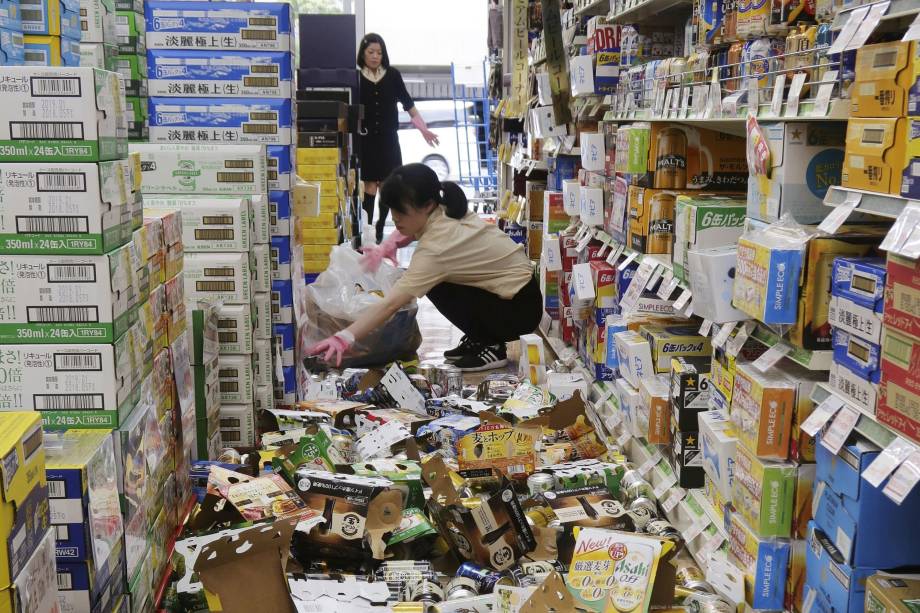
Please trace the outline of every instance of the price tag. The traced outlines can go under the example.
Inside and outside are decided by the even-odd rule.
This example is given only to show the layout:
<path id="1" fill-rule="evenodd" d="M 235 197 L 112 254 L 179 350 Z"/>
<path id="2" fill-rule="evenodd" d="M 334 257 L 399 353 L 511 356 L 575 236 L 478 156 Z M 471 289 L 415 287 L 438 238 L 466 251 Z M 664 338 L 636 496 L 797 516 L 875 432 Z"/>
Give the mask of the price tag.
<path id="1" fill-rule="evenodd" d="M 817 593 L 817 589 L 814 588 L 807 585 L 804 585 L 805 589 L 807 593 L 802 606 L 802 613 L 811 613 L 812 610 L 816 601 Z"/>
<path id="2" fill-rule="evenodd" d="M 689 302 L 686 306 L 687 307 L 683 310 L 683 314 L 685 318 L 689 319 L 693 314 L 693 302 Z"/>
<path id="3" fill-rule="evenodd" d="M 899 505 L 905 500 L 920 479 L 920 451 L 915 451 L 900 465 L 883 490 L 883 493 Z"/>
<path id="4" fill-rule="evenodd" d="M 818 226 L 818 230 L 827 234 L 831 235 L 835 234 L 859 205 L 861 200 L 862 195 L 857 192 L 847 192 L 847 202 L 833 208 L 833 209 Z"/>
<path id="5" fill-rule="evenodd" d="M 779 361 L 783 357 L 792 351 L 792 347 L 786 342 L 781 340 L 771 347 L 753 362 L 754 367 L 761 372 L 765 372 Z"/>
<path id="6" fill-rule="evenodd" d="M 888 10 L 890 2 L 886 1 L 870 4 L 868 13 L 860 24 L 856 32 L 852 38 L 847 44 L 845 49 L 846 51 L 858 49 L 862 47 L 874 31 L 882 17 Z"/>
<path id="7" fill-rule="evenodd" d="M 906 42 L 916 40 L 920 40 L 920 14 L 918 14 L 906 32 L 902 40 Z"/>
<path id="8" fill-rule="evenodd" d="M 703 319 L 702 325 L 699 330 L 699 334 L 703 336 L 708 336 L 713 328 L 713 322 L 707 319 Z"/>
<path id="9" fill-rule="evenodd" d="M 735 335 L 727 341 L 726 352 L 730 357 L 737 357 L 754 328 L 756 324 L 753 322 L 749 321 L 744 323 L 740 330 Z"/>
<path id="10" fill-rule="evenodd" d="M 801 94 L 802 89 L 806 80 L 807 75 L 803 72 L 794 73 L 791 83 L 786 106 L 785 117 L 797 117 L 798 113 Z"/>
<path id="11" fill-rule="evenodd" d="M 544 264 L 547 271 L 559 271 L 563 269 L 560 245 L 558 239 L 551 235 L 544 235 L 543 242 L 543 248 Z"/>
<path id="12" fill-rule="evenodd" d="M 818 405 L 800 426 L 801 430 L 813 438 L 821 429 L 844 405 L 844 401 L 836 396 L 831 395 Z"/>
<path id="13" fill-rule="evenodd" d="M 909 201 L 899 215 L 880 246 L 880 249 L 912 259 L 920 258 L 920 218 L 920 203 Z"/>
<path id="14" fill-rule="evenodd" d="M 689 543 L 700 535 L 710 523 L 706 518 L 698 518 L 694 523 L 689 526 L 686 530 L 682 532 L 686 543 Z"/>
<path id="15" fill-rule="evenodd" d="M 589 263 L 575 264 L 572 270 L 572 283 L 574 287 L 576 297 L 580 300 L 589 300 L 595 298 L 596 295 L 591 271 L 591 267 Z"/>
<path id="16" fill-rule="evenodd" d="M 853 38 L 869 11 L 869 6 L 862 6 L 848 12 L 848 19 L 843 25 L 837 37 L 834 42 L 828 50 L 826 55 L 834 55 L 843 52 Z"/>
<path id="17" fill-rule="evenodd" d="M 713 72 L 713 80 L 710 86 L 707 101 L 707 106 L 706 117 L 711 118 L 716 118 L 722 116 L 722 107 L 721 88 L 715 69 Z"/>
<path id="18" fill-rule="evenodd" d="M 677 288 L 679 284 L 679 279 L 672 276 L 670 280 L 664 289 L 664 295 L 663 299 L 666 300 L 670 299 L 670 297 Z M 660 291 L 658 295 L 661 295 Z"/>
<path id="19" fill-rule="evenodd" d="M 747 79 L 747 90 L 748 114 L 758 117 L 760 99 L 758 79 L 752 77 Z"/>
<path id="20" fill-rule="evenodd" d="M 630 252 L 624 260 L 617 267 L 619 271 L 623 271 L 628 267 L 630 263 L 636 259 L 638 255 L 638 252 Z"/>
<path id="21" fill-rule="evenodd" d="M 617 444 L 620 448 L 624 447 L 631 437 L 630 432 L 624 430 L 617 439 Z"/>
<path id="22" fill-rule="evenodd" d="M 657 486 L 653 488 L 653 493 L 656 500 L 660 499 L 665 493 L 669 491 L 671 487 L 675 485 L 677 481 L 676 477 L 672 474 L 669 478 L 661 482 Z"/>
<path id="23" fill-rule="evenodd" d="M 718 530 L 715 534 L 708 538 L 699 551 L 699 555 L 700 559 L 708 559 L 712 554 L 715 551 L 724 543 L 726 539 Z"/>
<path id="24" fill-rule="evenodd" d="M 665 94 L 664 101 L 662 109 L 662 116 L 667 112 L 669 113 L 672 104 L 672 100 L 674 96 L 674 90 L 670 88 L 667 89 Z"/>
<path id="25" fill-rule="evenodd" d="M 826 430 L 821 439 L 821 445 L 830 451 L 835 455 L 839 452 L 848 437 L 855 427 L 859 419 L 860 415 L 859 411 L 849 406 L 843 406 L 838 412 L 830 426 Z"/>
<path id="26" fill-rule="evenodd" d="M 661 452 L 656 450 L 638 469 L 639 472 L 644 478 L 647 474 L 662 458 Z"/>
<path id="27" fill-rule="evenodd" d="M 577 245 L 575 250 L 579 253 L 583 252 L 585 248 L 586 248 L 593 238 L 593 234 L 589 231 L 585 233 L 585 234 Z"/>
<path id="28" fill-rule="evenodd" d="M 693 85 L 692 112 L 692 116 L 695 118 L 701 118 L 704 112 L 709 89 L 708 86 L 702 85 Z"/>
<path id="29" fill-rule="evenodd" d="M 607 250 L 610 246 L 609 237 L 601 240 L 602 243 L 600 248 L 597 253 L 597 258 L 603 257 Z"/>
<path id="30" fill-rule="evenodd" d="M 657 266 L 654 271 L 645 287 L 646 290 L 651 290 L 654 286 L 657 281 L 662 278 L 663 272 L 666 270 L 665 267 Z"/>
<path id="31" fill-rule="evenodd" d="M 817 513 L 818 507 L 820 503 L 821 498 L 826 487 L 826 482 L 820 481 L 816 483 L 813 496 L 812 497 L 811 507 L 811 511 L 813 518 Z"/>
<path id="32" fill-rule="evenodd" d="M 782 109 L 783 97 L 786 77 L 785 73 L 775 76 L 774 89 L 771 101 L 770 112 L 771 116 L 778 117 L 780 116 Z"/>
<path id="33" fill-rule="evenodd" d="M 736 116 L 741 97 L 744 95 L 744 92 L 734 92 L 726 97 L 722 102 L 722 107 L 725 114 L 729 116 Z"/>
<path id="34" fill-rule="evenodd" d="M 681 97 L 682 93 L 682 89 L 679 87 L 673 90 L 674 94 L 672 98 L 672 103 L 670 109 L 669 116 L 675 118 L 679 117 Z"/>
<path id="35" fill-rule="evenodd" d="M 612 266 L 614 266 L 617 260 L 622 253 L 625 248 L 621 245 L 616 245 L 606 259 L 606 262 Z"/>
<path id="36" fill-rule="evenodd" d="M 737 322 L 729 322 L 722 325 L 713 340 L 712 345 L 718 348 L 723 347 L 737 324 Z"/>
<path id="37" fill-rule="evenodd" d="M 661 506 L 665 513 L 670 513 L 679 503 L 683 498 L 686 493 L 682 488 L 673 488 L 668 496 L 661 502 Z"/>
<path id="38" fill-rule="evenodd" d="M 673 273 L 670 269 L 666 269 L 662 276 L 660 285 L 657 292 L 657 296 L 663 300 L 665 300 L 669 297 L 669 293 L 665 293 L 666 289 L 674 278 Z"/>
<path id="39" fill-rule="evenodd" d="M 631 311 L 635 306 L 645 287 L 657 264 L 650 259 L 646 259 L 641 262 L 620 303 L 621 310 L 624 312 Z"/>
<path id="40" fill-rule="evenodd" d="M 862 474 L 862 478 L 864 479 L 876 488 L 898 467 L 912 454 L 916 452 L 918 448 L 900 437 L 895 437 L 867 468 Z"/>
<path id="41" fill-rule="evenodd" d="M 686 305 L 687 307 L 692 294 L 689 290 L 684 289 L 679 295 L 677 299 L 674 302 L 674 309 L 677 311 L 681 311 Z"/>
<path id="42" fill-rule="evenodd" d="M 689 108 L 690 101 L 691 87 L 685 87 L 681 89 L 680 112 L 679 116 L 687 117 L 690 111 L 690 106 Z"/>
<path id="43" fill-rule="evenodd" d="M 745 592 L 744 573 L 734 565 L 729 562 L 723 553 L 716 551 L 710 554 L 709 562 L 706 566 L 706 579 L 716 590 L 720 594 L 732 603 L 739 604 L 745 600 Z"/>
<path id="44" fill-rule="evenodd" d="M 823 82 L 819 85 L 811 115 L 822 117 L 827 115 L 829 108 L 831 95 L 837 80 L 838 71 L 834 70 L 826 73 L 822 78 Z"/>

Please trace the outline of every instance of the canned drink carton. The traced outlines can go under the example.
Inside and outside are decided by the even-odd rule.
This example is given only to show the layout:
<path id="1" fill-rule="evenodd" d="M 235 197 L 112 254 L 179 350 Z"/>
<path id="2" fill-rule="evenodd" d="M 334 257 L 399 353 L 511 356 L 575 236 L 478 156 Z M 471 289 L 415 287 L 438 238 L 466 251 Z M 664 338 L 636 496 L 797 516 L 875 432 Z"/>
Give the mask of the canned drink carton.
<path id="1" fill-rule="evenodd" d="M 251 304 L 252 308 L 254 327 L 254 338 L 272 338 L 271 328 L 272 324 L 271 303 L 271 297 L 270 292 L 253 292 Z"/>
<path id="2" fill-rule="evenodd" d="M 18 32 L 22 32 L 22 20 L 19 0 L 0 0 L 0 28 Z"/>
<path id="3" fill-rule="evenodd" d="M 80 0 L 79 12 L 82 35 L 79 40 L 83 43 L 106 43 L 113 44 L 116 40 L 116 9 L 114 0 Z"/>
<path id="4" fill-rule="evenodd" d="M 271 248 L 269 244 L 257 244 L 253 245 L 249 253 L 250 257 L 250 264 L 253 276 L 252 292 L 265 292 L 270 291 L 272 264 Z"/>
<path id="5" fill-rule="evenodd" d="M 228 304 L 249 304 L 251 299 L 252 275 L 248 253 L 190 253 L 185 256 L 185 292 L 189 300 L 213 299 L 222 301 Z"/>
<path id="6" fill-rule="evenodd" d="M 747 205 L 744 201 L 726 196 L 706 195 L 684 195 L 677 196 L 675 206 L 673 261 L 674 276 L 685 282 L 690 281 L 688 251 L 696 249 L 706 249 L 735 245 L 742 234 Z"/>
<path id="7" fill-rule="evenodd" d="M 267 169 L 265 147 L 257 144 L 239 145 L 192 144 L 137 144 L 130 145 L 131 152 L 138 152 L 141 157 L 142 188 L 144 193 L 161 194 L 254 195 L 263 195 L 267 193 L 266 173 Z"/>
<path id="8" fill-rule="evenodd" d="M 775 460 L 786 460 L 789 456 L 793 415 L 795 411 L 796 393 L 796 384 L 780 372 L 768 374 L 761 373 L 755 369 L 751 363 L 741 363 L 736 365 L 732 391 L 731 410 L 732 417 L 739 423 L 739 441 L 759 458 Z"/>
<path id="9" fill-rule="evenodd" d="M 272 282 L 271 287 L 271 320 L 273 324 L 294 324 L 293 305 L 293 282 L 290 280 L 277 280 Z"/>
<path id="10" fill-rule="evenodd" d="M 790 547 L 789 541 L 784 539 L 766 539 L 758 537 L 744 521 L 740 514 L 733 513 L 730 520 L 729 531 L 729 550 L 730 558 L 744 572 L 745 592 L 750 595 L 746 599 L 751 607 L 757 609 L 782 609 L 784 597 Z"/>
<path id="11" fill-rule="evenodd" d="M 850 116 L 869 118 L 915 116 L 920 115 L 920 95 L 916 90 L 916 85 L 920 76 L 920 47 L 916 41 L 894 41 L 862 46 L 856 51 L 856 79 L 851 89 L 850 102 Z"/>
<path id="12" fill-rule="evenodd" d="M 206 252 L 221 251 L 241 252 L 248 251 L 252 246 L 252 221 L 248 198 L 231 199 L 210 198 L 206 196 L 172 197 L 157 197 L 149 196 L 144 199 L 145 209 L 152 211 L 161 209 L 182 211 L 182 239 L 183 247 L 186 252 Z"/>
<path id="13" fill-rule="evenodd" d="M 149 101 L 150 111 L 150 139 L 157 143 L 196 143 L 290 145 L 294 134 L 292 100 L 283 98 L 179 98 L 151 97 Z"/>
<path id="14" fill-rule="evenodd" d="M 0 65 L 7 66 L 20 66 L 24 65 L 25 57 L 25 44 L 23 32 L 0 28 Z"/>
<path id="15" fill-rule="evenodd" d="M 255 382 L 256 387 L 261 386 L 266 386 L 270 387 L 272 385 L 273 373 L 272 363 L 274 354 L 273 349 L 273 342 L 269 339 L 256 339 L 253 344 L 253 363 Z"/>
<path id="16" fill-rule="evenodd" d="M 222 404 L 226 403 L 230 404 L 239 403 L 251 404 L 253 396 L 255 381 L 251 354 L 226 354 L 219 357 L 219 395 Z"/>
<path id="17" fill-rule="evenodd" d="M 6 162 L 29 161 L 92 162 L 125 158 L 127 154 L 127 118 L 117 74 L 92 68 L 53 68 L 2 66 L 0 70 L 0 78 L 5 84 L 4 104 L 0 110 L 0 150 Z M 54 98 L 55 105 L 41 104 L 49 98 Z"/>
<path id="18" fill-rule="evenodd" d="M 241 353 L 253 353 L 254 330 L 250 305 L 241 305 L 222 304 L 217 306 L 217 334 L 218 346 L 220 354 Z"/>
<path id="19" fill-rule="evenodd" d="M 126 97 L 128 116 L 128 135 L 129 141 L 146 141 L 149 136 L 149 130 L 147 125 L 148 109 L 147 97 Z"/>
<path id="20" fill-rule="evenodd" d="M 118 55 L 116 62 L 116 71 L 123 77 L 123 81 L 125 85 L 125 92 L 127 96 L 140 97 L 147 97 L 148 93 L 148 71 L 145 56 L 133 54 L 131 55 Z"/>
<path id="21" fill-rule="evenodd" d="M 274 191 L 289 192 L 293 184 L 293 169 L 295 165 L 296 146 L 292 145 L 267 145 L 266 152 L 268 168 L 268 189 Z"/>
<path id="22" fill-rule="evenodd" d="M 799 236 L 789 236 L 781 232 L 768 229 L 744 233 L 738 242 L 736 273 L 733 289 L 733 306 L 750 316 L 768 324 L 795 324 L 797 320 L 797 304 L 799 281 L 803 263 L 805 242 Z"/>
<path id="23" fill-rule="evenodd" d="M 908 151 L 915 152 L 918 146 L 914 143 L 920 141 L 920 119 L 902 118 L 851 118 L 847 125 L 845 157 L 841 177 L 841 185 L 845 187 L 883 193 L 900 194 L 905 186 L 920 185 L 920 167 L 912 162 L 912 158 Z"/>
<path id="24" fill-rule="evenodd" d="M 742 445 L 737 450 L 733 479 L 732 496 L 732 504 L 759 538 L 778 537 L 787 538 L 792 535 L 792 525 L 796 476 L 796 465 L 789 463 L 766 462 L 756 457 Z"/>
<path id="25" fill-rule="evenodd" d="M 118 55 L 118 50 L 113 40 L 105 43 L 90 43 L 80 42 L 80 65 L 111 71 L 116 71 L 116 59 Z"/>
<path id="26" fill-rule="evenodd" d="M 80 11 L 80 0 L 20 0 L 19 5 L 20 9 L 22 33 L 29 34 L 61 36 L 75 40 L 80 40 L 81 36 Z"/>
<path id="27" fill-rule="evenodd" d="M 252 404 L 234 404 L 226 403 L 220 405 L 219 414 L 219 423 L 221 440 L 223 445 L 231 447 L 254 447 L 256 443 L 256 437 L 254 409 Z"/>
<path id="28" fill-rule="evenodd" d="M 151 49 L 187 49 L 199 51 L 292 51 L 293 13 L 291 5 L 282 2 L 244 3 L 225 1 L 210 2 L 201 1 L 154 0 L 146 3 L 146 18 L 149 25 L 148 42 Z"/>
<path id="29" fill-rule="evenodd" d="M 115 21 L 115 28 L 116 38 L 119 54 L 145 56 L 147 51 L 146 42 L 146 22 L 143 14 L 122 10 L 116 10 Z"/>
<path id="30" fill-rule="evenodd" d="M 293 94 L 292 56 L 291 52 L 260 52 L 230 53 L 218 51 L 207 51 L 191 54 L 186 51 L 152 49 L 147 56 L 150 96 L 290 98 Z"/>

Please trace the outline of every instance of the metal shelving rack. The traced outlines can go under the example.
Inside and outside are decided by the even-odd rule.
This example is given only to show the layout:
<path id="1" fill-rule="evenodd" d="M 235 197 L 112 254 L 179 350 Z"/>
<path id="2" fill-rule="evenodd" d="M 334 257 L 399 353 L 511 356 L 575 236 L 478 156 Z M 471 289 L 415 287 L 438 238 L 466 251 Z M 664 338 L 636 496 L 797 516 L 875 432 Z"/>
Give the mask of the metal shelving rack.
<path id="1" fill-rule="evenodd" d="M 454 104 L 455 126 L 456 124 L 460 183 L 476 190 L 474 199 L 495 202 L 497 198 L 497 175 L 495 154 L 488 142 L 491 126 L 491 114 L 493 103 L 488 94 L 486 64 L 482 63 L 482 86 L 469 86 L 457 82 L 457 70 L 455 65 L 451 63 L 451 93 Z"/>

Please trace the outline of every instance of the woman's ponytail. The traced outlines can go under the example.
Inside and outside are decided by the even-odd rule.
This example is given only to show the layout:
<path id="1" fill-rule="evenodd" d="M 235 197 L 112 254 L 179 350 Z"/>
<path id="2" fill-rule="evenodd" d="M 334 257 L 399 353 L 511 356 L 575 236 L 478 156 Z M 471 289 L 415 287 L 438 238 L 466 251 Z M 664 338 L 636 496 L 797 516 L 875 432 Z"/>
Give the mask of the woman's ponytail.
<path id="1" fill-rule="evenodd" d="M 468 200 L 462 188 L 456 183 L 449 181 L 445 181 L 440 183 L 442 192 L 441 203 L 445 208 L 447 216 L 454 219 L 461 219 L 468 213 Z"/>

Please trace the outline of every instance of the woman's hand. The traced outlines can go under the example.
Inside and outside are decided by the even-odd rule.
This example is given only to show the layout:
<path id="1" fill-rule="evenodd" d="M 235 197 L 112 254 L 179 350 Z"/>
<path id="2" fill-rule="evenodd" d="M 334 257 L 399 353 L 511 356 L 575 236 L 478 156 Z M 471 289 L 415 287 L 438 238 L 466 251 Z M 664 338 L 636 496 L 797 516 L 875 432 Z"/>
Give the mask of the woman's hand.
<path id="1" fill-rule="evenodd" d="M 434 132 L 426 128 L 421 131 L 423 136 L 427 144 L 432 147 L 439 145 L 439 138 Z"/>
<path id="2" fill-rule="evenodd" d="M 308 355 L 318 355 L 324 353 L 323 358 L 325 362 L 339 366 L 341 365 L 343 354 L 355 343 L 355 337 L 347 330 L 343 330 L 309 347 L 306 351 Z"/>
<path id="3" fill-rule="evenodd" d="M 398 230 L 393 232 L 379 245 L 369 245 L 361 249 L 364 255 L 361 261 L 362 268 L 365 272 L 374 273 L 377 271 L 384 260 L 391 260 L 396 266 L 396 253 L 398 248 L 407 246 L 412 242 L 412 238 L 402 235 Z"/>

